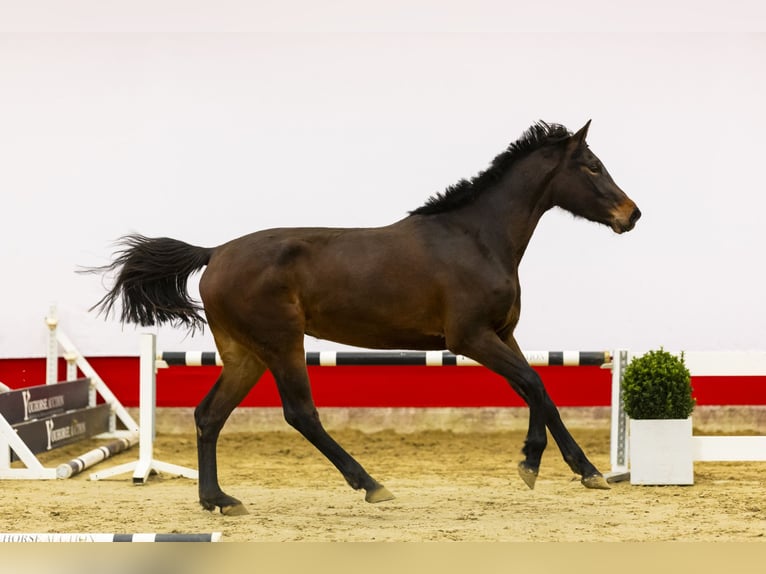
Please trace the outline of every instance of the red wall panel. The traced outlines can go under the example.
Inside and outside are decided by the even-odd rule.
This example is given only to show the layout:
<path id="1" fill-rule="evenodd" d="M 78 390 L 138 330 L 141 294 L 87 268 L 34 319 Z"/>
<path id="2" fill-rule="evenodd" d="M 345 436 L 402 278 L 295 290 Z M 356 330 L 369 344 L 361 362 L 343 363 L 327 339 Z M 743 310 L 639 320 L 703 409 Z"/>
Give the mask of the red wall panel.
<path id="1" fill-rule="evenodd" d="M 459 407 L 522 406 L 523 402 L 503 379 L 482 367 L 362 366 L 308 367 L 317 406 L 350 407 Z M 537 367 L 538 371 L 557 406 L 609 406 L 611 397 L 611 372 L 597 367 Z M 157 404 L 162 407 L 195 406 L 213 385 L 220 371 L 220 367 L 171 367 L 157 371 Z M 692 382 L 698 405 L 766 405 L 766 376 L 753 377 L 694 377 Z M 88 360 L 125 406 L 138 406 L 138 357 L 99 357 Z M 12 388 L 45 384 L 45 360 L 41 358 L 0 360 L 0 380 Z M 267 372 L 242 403 L 246 406 L 278 406 L 280 402 L 275 382 Z M 62 358 L 59 362 L 60 378 L 64 378 L 65 364 Z"/>

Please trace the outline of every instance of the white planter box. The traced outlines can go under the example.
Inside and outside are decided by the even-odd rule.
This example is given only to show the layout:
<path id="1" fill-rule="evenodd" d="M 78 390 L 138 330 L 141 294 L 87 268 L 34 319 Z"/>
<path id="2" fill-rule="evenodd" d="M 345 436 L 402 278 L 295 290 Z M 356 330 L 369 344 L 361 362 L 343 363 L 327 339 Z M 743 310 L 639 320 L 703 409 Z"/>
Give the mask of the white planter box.
<path id="1" fill-rule="evenodd" d="M 630 483 L 634 485 L 690 485 L 694 483 L 692 426 L 692 417 L 685 419 L 630 419 L 629 435 L 630 475 Z"/>

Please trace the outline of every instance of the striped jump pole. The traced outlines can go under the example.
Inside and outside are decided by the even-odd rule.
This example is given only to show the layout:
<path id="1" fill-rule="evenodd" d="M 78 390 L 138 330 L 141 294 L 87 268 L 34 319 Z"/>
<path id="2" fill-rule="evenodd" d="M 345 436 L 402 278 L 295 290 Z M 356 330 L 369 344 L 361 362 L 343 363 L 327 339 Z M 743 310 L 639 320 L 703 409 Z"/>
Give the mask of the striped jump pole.
<path id="1" fill-rule="evenodd" d="M 306 365 L 314 366 L 481 366 L 477 362 L 464 356 L 442 351 L 322 351 L 306 353 Z M 531 366 L 604 366 L 611 362 L 611 353 L 607 351 L 524 351 L 524 356 Z M 223 362 L 218 352 L 171 352 L 165 351 L 157 353 L 156 358 L 161 366 L 222 366 Z"/>
<path id="2" fill-rule="evenodd" d="M 156 533 L 117 534 L 111 533 L 0 533 L 0 543 L 70 543 L 93 542 L 220 542 L 222 535 L 221 531 L 211 533 L 192 534 L 170 533 L 166 534 Z"/>
<path id="3" fill-rule="evenodd" d="M 57 478 L 64 479 L 69 478 L 102 461 L 128 449 L 139 442 L 139 434 L 132 434 L 126 437 L 119 438 L 107 444 L 87 452 L 80 456 L 58 466 L 56 470 Z"/>

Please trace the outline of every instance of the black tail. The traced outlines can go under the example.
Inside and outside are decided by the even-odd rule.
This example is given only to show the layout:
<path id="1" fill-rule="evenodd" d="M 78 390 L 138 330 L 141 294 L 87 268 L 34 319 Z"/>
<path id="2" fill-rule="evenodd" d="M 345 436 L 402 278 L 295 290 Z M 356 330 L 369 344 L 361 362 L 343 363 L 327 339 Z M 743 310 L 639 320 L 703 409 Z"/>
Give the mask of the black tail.
<path id="1" fill-rule="evenodd" d="M 106 316 L 110 315 L 116 303 L 120 300 L 121 312 L 120 318 L 123 323 L 134 323 L 144 326 L 169 323 L 174 326 L 184 326 L 193 332 L 205 324 L 205 320 L 201 314 L 203 307 L 190 298 L 187 291 L 187 281 L 190 275 L 208 263 L 213 249 L 194 246 L 172 238 L 149 238 L 136 234 L 122 237 L 118 243 L 123 248 L 115 254 L 115 260 L 109 265 L 84 271 L 89 272 L 116 272 L 115 284 L 102 299 L 91 308 Z"/>

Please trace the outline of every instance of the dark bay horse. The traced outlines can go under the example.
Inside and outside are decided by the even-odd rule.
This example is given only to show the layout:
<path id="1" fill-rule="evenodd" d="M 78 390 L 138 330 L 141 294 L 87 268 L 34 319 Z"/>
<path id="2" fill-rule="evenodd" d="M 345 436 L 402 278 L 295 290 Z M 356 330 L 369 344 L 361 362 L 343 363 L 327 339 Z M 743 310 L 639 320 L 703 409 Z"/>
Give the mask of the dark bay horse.
<path id="1" fill-rule="evenodd" d="M 108 315 L 119 302 L 122 321 L 146 326 L 167 323 L 193 330 L 204 325 L 203 311 L 224 364 L 219 379 L 195 410 L 198 450 L 200 502 L 204 508 L 232 515 L 247 513 L 240 501 L 224 493 L 218 484 L 216 444 L 225 420 L 267 369 L 272 371 L 281 397 L 285 419 L 329 459 L 354 489 L 365 489 L 368 503 L 392 499 L 392 494 L 324 431 L 313 401 L 304 356 L 304 334 L 356 346 L 381 349 L 446 350 L 472 358 L 506 379 L 529 406 L 529 426 L 518 471 L 526 484 L 533 489 L 549 429 L 567 463 L 587 488 L 609 488 L 606 482 L 570 434 L 536 372 L 528 365 L 513 335 L 520 313 L 519 263 L 541 216 L 555 206 L 621 233 L 631 230 L 640 216 L 638 207 L 615 183 L 585 141 L 590 122 L 573 135 L 562 126 L 539 122 L 531 127 L 472 180 L 464 180 L 433 197 L 399 221 L 381 228 L 288 228 L 261 230 L 213 248 L 197 247 L 171 238 L 124 237 L 112 264 L 92 271 L 115 273 L 114 286 L 94 307 Z M 206 266 L 198 287 L 203 305 L 191 299 L 186 291 L 188 276 Z"/>

